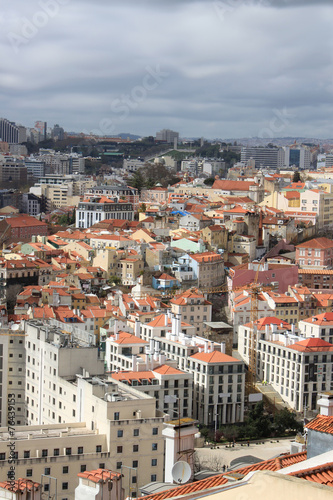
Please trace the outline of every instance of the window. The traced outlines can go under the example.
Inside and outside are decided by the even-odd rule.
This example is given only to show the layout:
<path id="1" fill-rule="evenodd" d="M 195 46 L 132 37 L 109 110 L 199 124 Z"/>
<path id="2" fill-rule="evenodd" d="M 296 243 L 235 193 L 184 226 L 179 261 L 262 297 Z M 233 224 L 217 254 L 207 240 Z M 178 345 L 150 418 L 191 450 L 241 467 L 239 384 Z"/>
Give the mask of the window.
<path id="1" fill-rule="evenodd" d="M 76 453 L 80 454 L 83 454 L 83 447 L 81 446 L 82 447 L 78 447 L 78 452 Z"/>
<path id="2" fill-rule="evenodd" d="M 157 450 L 158 446 L 158 444 L 156 443 L 152 443 L 152 450 L 155 451 Z"/>
<path id="3" fill-rule="evenodd" d="M 80 472 L 85 472 L 86 470 L 86 465 L 81 465 L 80 468 Z"/>
<path id="4" fill-rule="evenodd" d="M 68 490 L 68 482 L 63 482 L 62 485 L 62 489 L 64 490 Z"/>
<path id="5" fill-rule="evenodd" d="M 133 452 L 138 452 L 139 450 L 139 446 L 137 445 L 133 445 Z"/>
<path id="6" fill-rule="evenodd" d="M 26 472 L 26 476 L 28 477 L 32 477 L 32 469 L 27 469 Z"/>
<path id="7" fill-rule="evenodd" d="M 114 412 L 114 420 L 119 420 L 119 412 Z"/>
<path id="8" fill-rule="evenodd" d="M 63 474 L 68 474 L 69 470 L 69 467 L 67 466 L 63 466 L 62 471 Z"/>
<path id="9" fill-rule="evenodd" d="M 132 476 L 132 484 L 136 484 L 137 480 L 137 477 L 136 476 Z"/>
<path id="10" fill-rule="evenodd" d="M 99 463 L 99 468 L 101 469 L 105 469 L 105 463 Z"/>
<path id="11" fill-rule="evenodd" d="M 55 449 L 54 450 L 53 456 L 54 455 L 55 456 L 59 456 L 59 452 L 60 452 L 59 448 Z"/>
<path id="12" fill-rule="evenodd" d="M 133 432 L 133 436 L 139 436 L 139 429 L 134 429 Z"/>
<path id="13" fill-rule="evenodd" d="M 116 463 L 116 467 L 117 469 L 121 469 L 122 465 L 122 463 L 123 462 L 119 461 Z"/>
<path id="14" fill-rule="evenodd" d="M 152 434 L 154 435 L 158 435 L 158 428 L 156 427 L 155 426 L 152 430 Z"/>
<path id="15" fill-rule="evenodd" d="M 24 451 L 24 458 L 30 458 L 30 451 Z"/>
<path id="16" fill-rule="evenodd" d="M 155 482 L 157 478 L 156 474 L 152 474 L 151 477 L 151 482 Z"/>
<path id="17" fill-rule="evenodd" d="M 135 468 L 139 467 L 138 466 L 138 460 L 134 460 L 132 463 L 132 467 Z"/>
<path id="18" fill-rule="evenodd" d="M 118 430 L 117 433 L 117 437 L 119 438 L 123 437 L 123 430 Z"/>
<path id="19" fill-rule="evenodd" d="M 121 446 L 117 446 L 117 453 L 122 453 L 123 449 L 123 447 Z"/>
<path id="20" fill-rule="evenodd" d="M 157 466 L 157 459 L 152 459 L 151 462 L 151 466 Z"/>
<path id="21" fill-rule="evenodd" d="M 69 447 L 67 449 L 66 447 L 65 453 L 67 456 L 72 454 L 72 449 L 73 448 Z"/>
<path id="22" fill-rule="evenodd" d="M 96 445 L 96 453 L 98 453 L 102 451 L 102 446 L 100 445 Z"/>
<path id="23" fill-rule="evenodd" d="M 5 460 L 6 456 L 6 454 L 2 452 L 1 454 L 0 452 L 0 460 Z"/>
<path id="24" fill-rule="evenodd" d="M 48 450 L 47 449 L 43 449 L 42 452 L 42 457 L 47 457 L 48 455 Z"/>

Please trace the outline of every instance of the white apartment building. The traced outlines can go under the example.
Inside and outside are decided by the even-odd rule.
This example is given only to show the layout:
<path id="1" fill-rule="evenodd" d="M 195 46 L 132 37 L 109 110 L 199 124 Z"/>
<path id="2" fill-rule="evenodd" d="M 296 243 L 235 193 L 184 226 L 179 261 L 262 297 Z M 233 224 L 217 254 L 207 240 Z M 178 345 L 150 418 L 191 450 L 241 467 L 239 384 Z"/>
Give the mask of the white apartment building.
<path id="1" fill-rule="evenodd" d="M 144 367 L 139 365 L 140 371 L 119 371 L 112 373 L 111 378 L 133 387 L 142 392 L 156 399 L 156 408 L 170 415 L 171 418 L 186 418 L 192 414 L 192 389 L 193 376 L 188 373 L 178 369 L 176 363 L 169 361 L 165 364 L 161 364 L 155 362 L 156 367 L 150 370 L 142 371 Z M 152 364 L 151 356 L 148 357 L 146 365 Z M 132 365 L 135 367 L 135 360 Z"/>
<path id="2" fill-rule="evenodd" d="M 307 338 L 313 337 L 322 339 L 331 344 L 333 344 L 333 312 L 325 312 L 300 321 L 299 324 L 299 329 L 302 335 Z"/>
<path id="3" fill-rule="evenodd" d="M 160 314 L 151 321 L 140 325 L 140 330 L 139 334 L 143 339 L 148 340 L 159 337 L 166 337 L 167 332 L 171 331 L 175 334 L 182 332 L 187 335 L 194 336 L 196 333 L 196 327 L 188 323 L 181 321 L 181 315 L 179 314 L 175 315 L 169 311 L 166 313 Z"/>
<path id="4" fill-rule="evenodd" d="M 296 333 L 295 326 L 284 322 L 277 324 L 277 318 L 265 318 L 266 323 L 259 327 L 257 333 L 257 377 L 272 385 L 286 403 L 295 411 L 315 410 L 318 393 L 330 390 L 333 386 L 333 372 L 332 368 L 333 356 L 333 345 L 320 338 L 305 338 Z M 239 353 L 248 364 L 248 345 L 251 332 L 251 324 L 239 328 Z"/>
<path id="5" fill-rule="evenodd" d="M 116 199 L 110 199 L 102 196 L 84 200 L 79 203 L 76 213 L 76 227 L 81 228 L 88 228 L 100 221 L 108 219 L 133 220 L 134 216 L 133 206 L 131 203 Z"/>
<path id="6" fill-rule="evenodd" d="M 160 349 L 167 359 L 176 361 L 179 369 L 183 370 L 193 375 L 193 404 L 192 417 L 209 426 L 215 421 L 215 414 L 218 413 L 219 425 L 243 421 L 244 409 L 245 369 L 244 363 L 224 353 L 225 345 L 212 342 L 200 337 L 187 335 L 182 332 L 167 332 L 165 338 L 155 338 L 154 351 Z M 213 409 L 217 406 L 217 412 Z"/>
<path id="7" fill-rule="evenodd" d="M 13 422 L 13 426 L 26 424 L 25 415 L 25 333 L 19 329 L 14 330 L 1 328 L 0 333 L 0 422 L 0 426 L 7 426 L 9 416 Z M 14 406 L 14 413 L 8 413 L 9 406 Z"/>

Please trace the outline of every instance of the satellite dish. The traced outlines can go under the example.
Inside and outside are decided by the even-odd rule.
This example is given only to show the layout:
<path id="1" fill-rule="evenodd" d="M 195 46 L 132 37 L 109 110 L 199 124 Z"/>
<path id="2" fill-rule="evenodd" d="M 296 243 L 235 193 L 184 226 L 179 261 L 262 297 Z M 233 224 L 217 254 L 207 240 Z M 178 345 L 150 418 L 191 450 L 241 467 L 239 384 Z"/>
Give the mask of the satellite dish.
<path id="1" fill-rule="evenodd" d="M 173 466 L 171 471 L 173 480 L 178 484 L 182 484 L 188 482 L 191 476 L 191 468 L 189 464 L 187 462 L 183 461 L 177 461 Z"/>

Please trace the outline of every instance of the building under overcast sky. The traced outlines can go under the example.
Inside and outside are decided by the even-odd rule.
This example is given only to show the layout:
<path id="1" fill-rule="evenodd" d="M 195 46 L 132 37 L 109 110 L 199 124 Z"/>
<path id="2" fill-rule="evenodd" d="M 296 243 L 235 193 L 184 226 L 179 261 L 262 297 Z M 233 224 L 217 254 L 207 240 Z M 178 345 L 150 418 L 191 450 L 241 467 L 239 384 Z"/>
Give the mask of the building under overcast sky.
<path id="1" fill-rule="evenodd" d="M 111 134 L 123 131 L 146 135 L 165 128 L 179 131 L 181 136 L 230 137 L 259 136 L 264 137 L 289 136 L 332 137 L 331 122 L 333 102 L 333 30 L 333 4 L 331 0 L 140 0 L 94 0 L 47 0 L 31 1 L 14 0 L 3 4 L 0 19 L 0 116 L 31 127 L 38 118 L 51 124 L 59 123 L 67 130 Z"/>

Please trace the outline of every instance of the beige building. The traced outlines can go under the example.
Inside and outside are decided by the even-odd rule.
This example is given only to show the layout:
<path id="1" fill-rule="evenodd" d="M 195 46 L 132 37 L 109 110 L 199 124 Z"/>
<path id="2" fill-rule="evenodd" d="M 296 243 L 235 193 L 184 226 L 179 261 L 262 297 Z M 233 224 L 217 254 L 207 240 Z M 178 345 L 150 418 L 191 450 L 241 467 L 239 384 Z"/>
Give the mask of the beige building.
<path id="1" fill-rule="evenodd" d="M 94 439 L 88 442 L 87 454 L 104 452 L 105 456 L 98 455 L 93 463 L 89 464 L 89 468 L 108 468 L 120 472 L 121 466 L 132 467 L 136 470 L 135 479 L 130 486 L 132 491 L 149 482 L 163 480 L 164 455 L 164 443 L 162 435 L 162 428 L 165 417 L 163 413 L 156 409 L 156 403 L 154 398 L 127 385 L 104 377 L 104 361 L 98 357 L 98 349 L 79 340 L 55 327 L 51 327 L 37 321 L 29 321 L 27 325 L 26 350 L 27 354 L 26 377 L 26 405 L 28 425 L 48 426 L 58 424 L 70 427 L 75 423 L 81 423 L 94 434 Z M 67 433 L 65 445 L 59 445 L 60 453 L 55 445 L 49 448 L 43 447 L 47 452 L 40 450 L 32 457 L 48 459 L 43 463 L 57 462 L 59 456 L 71 461 L 76 463 L 76 467 L 72 468 L 73 476 L 69 481 L 71 490 L 79 484 L 76 476 L 79 471 L 79 458 L 69 459 L 70 454 L 80 455 L 85 453 L 84 440 L 81 436 L 80 445 L 83 449 L 77 452 L 79 445 L 74 444 Z M 39 480 L 40 467 L 32 475 L 33 480 Z"/>
<path id="2" fill-rule="evenodd" d="M 212 305 L 201 292 L 196 289 L 191 289 L 177 296 L 170 301 L 172 313 L 176 315 L 181 314 L 184 321 L 189 323 L 194 326 L 197 332 L 202 332 L 203 326 L 203 322 L 210 322 L 212 319 Z"/>
<path id="3" fill-rule="evenodd" d="M 30 192 L 38 196 L 44 196 L 46 199 L 46 209 L 49 211 L 66 206 L 77 206 L 80 201 L 81 197 L 73 194 L 73 186 L 67 183 L 65 184 L 51 185 L 45 184 L 35 185 L 34 187 L 30 188 Z"/>

